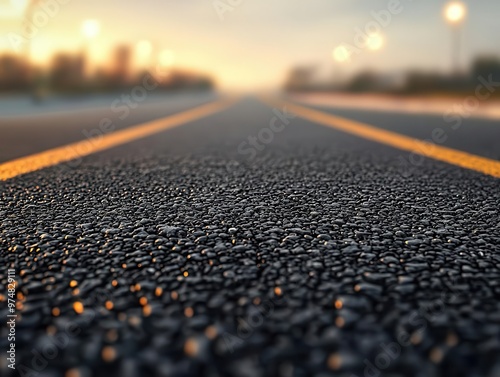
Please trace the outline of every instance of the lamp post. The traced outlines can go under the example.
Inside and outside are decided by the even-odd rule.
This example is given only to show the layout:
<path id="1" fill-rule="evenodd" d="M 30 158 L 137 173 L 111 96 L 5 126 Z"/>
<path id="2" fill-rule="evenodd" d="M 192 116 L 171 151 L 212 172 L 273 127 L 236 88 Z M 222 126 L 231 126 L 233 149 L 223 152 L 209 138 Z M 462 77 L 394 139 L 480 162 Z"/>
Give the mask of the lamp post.
<path id="1" fill-rule="evenodd" d="M 341 69 L 341 65 L 347 63 L 351 60 L 351 56 L 352 52 L 348 50 L 348 48 L 343 45 L 338 45 L 332 52 L 332 56 L 333 60 L 337 63 L 336 72 L 336 76 L 338 77 L 338 81 L 334 79 L 334 85 L 338 85 L 340 86 L 343 85 L 343 73 Z M 335 84 L 335 80 L 337 83 Z"/>
<path id="2" fill-rule="evenodd" d="M 40 0 L 28 0 L 24 13 L 23 26 L 23 32 L 25 35 L 26 44 L 24 53 L 25 59 L 25 63 L 27 68 L 28 80 L 28 90 L 34 102 L 38 103 L 42 101 L 44 95 L 43 93 L 43 89 L 35 76 L 34 67 L 31 60 L 32 50 L 32 36 L 29 35 L 29 29 L 33 19 L 34 11 Z"/>
<path id="3" fill-rule="evenodd" d="M 367 39 L 366 44 L 369 50 L 373 51 L 377 51 L 381 49 L 384 45 L 384 38 L 382 34 L 378 33 L 373 33 L 369 35 Z"/>
<path id="4" fill-rule="evenodd" d="M 88 19 L 83 22 L 82 29 L 82 33 L 84 37 L 88 40 L 90 40 L 94 38 L 99 34 L 100 30 L 100 25 L 98 21 L 93 19 Z"/>
<path id="5" fill-rule="evenodd" d="M 460 27 L 466 15 L 466 7 L 462 2 L 458 1 L 454 1 L 449 3 L 445 6 L 444 13 L 445 18 L 452 28 L 453 35 L 452 50 L 452 68 L 455 75 L 458 75 L 460 71 L 461 35 L 460 31 L 462 31 Z"/>
<path id="6" fill-rule="evenodd" d="M 140 40 L 136 45 L 136 52 L 138 61 L 138 65 L 140 69 L 142 69 L 149 70 L 151 66 L 151 56 L 153 52 L 153 45 L 151 41 L 147 40 Z"/>
<path id="7" fill-rule="evenodd" d="M 165 68 L 169 68 L 173 66 L 175 61 L 175 55 L 173 51 L 171 50 L 165 49 L 167 50 L 162 50 L 159 55 L 159 61 L 161 66 Z"/>
<path id="8" fill-rule="evenodd" d="M 27 64 L 31 65 L 31 53 L 32 47 L 31 38 L 28 34 L 28 30 L 32 21 L 34 11 L 36 7 L 40 0 L 29 0 L 29 1 L 25 10 L 25 16 L 23 22 L 23 30 L 26 36 L 26 45 L 25 56 Z"/>
<path id="9" fill-rule="evenodd" d="M 83 58 L 85 62 L 89 59 L 91 44 L 91 40 L 95 38 L 99 35 L 100 31 L 100 24 L 97 20 L 93 19 L 88 19 L 83 22 L 82 27 L 82 34 L 85 39 L 85 42 L 83 52 Z M 87 71 L 88 74 L 88 68 Z"/>
<path id="10" fill-rule="evenodd" d="M 20 48 L 15 47 L 15 51 L 19 53 L 26 60 L 26 64 L 29 64 L 31 59 L 31 49 L 32 45 L 31 40 L 34 36 L 29 35 L 30 27 L 32 26 L 34 11 L 40 0 L 11 0 L 10 7 L 0 9 L 0 18 L 11 18 L 9 17 L 21 18 L 21 33 L 24 38 L 24 46 Z"/>

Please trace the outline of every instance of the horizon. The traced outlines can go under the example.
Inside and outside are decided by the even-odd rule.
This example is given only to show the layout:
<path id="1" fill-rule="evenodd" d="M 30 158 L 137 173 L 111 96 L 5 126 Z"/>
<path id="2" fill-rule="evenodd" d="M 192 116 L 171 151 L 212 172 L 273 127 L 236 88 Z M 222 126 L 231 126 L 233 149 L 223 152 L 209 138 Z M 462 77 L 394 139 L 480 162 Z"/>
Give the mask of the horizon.
<path id="1" fill-rule="evenodd" d="M 315 65 L 327 75 L 338 74 L 348 76 L 361 71 L 370 70 L 386 74 L 414 69 L 444 73 L 450 71 L 451 57 L 451 31 L 443 16 L 443 7 L 447 1 L 417 3 L 409 0 L 375 1 L 367 5 L 358 0 L 351 2 L 316 0 L 307 4 L 280 0 L 267 5 L 263 0 L 231 2 L 234 6 L 225 1 L 197 1 L 179 4 L 171 1 L 147 0 L 140 4 L 120 4 L 115 0 L 101 4 L 94 0 L 84 2 L 51 0 L 52 4 L 57 1 L 45 26 L 39 27 L 31 40 L 31 55 L 37 64 L 46 65 L 57 51 L 73 53 L 85 50 L 90 54 L 93 67 L 103 66 L 109 57 L 111 48 L 121 45 L 134 46 L 146 42 L 150 44 L 150 60 L 155 60 L 162 51 L 171 51 L 174 67 L 211 74 L 223 89 L 249 89 L 272 88 L 283 83 L 289 70 L 296 66 Z M 495 16 L 500 10 L 500 4 L 466 1 L 467 11 L 463 26 L 462 37 L 463 47 L 460 54 L 460 69 L 467 70 L 474 57 L 486 55 L 500 56 L 500 48 L 490 34 L 500 29 Z M 22 15 L 3 17 L 0 27 L 0 54 L 17 51 L 13 48 L 12 33 L 21 35 Z M 380 45 L 373 51 L 356 43 L 361 33 L 376 21 L 380 27 Z M 335 62 L 332 57 L 335 47 L 346 45 L 359 50 L 346 65 Z M 82 24 L 87 20 L 97 20 L 99 29 L 97 36 L 86 40 L 82 35 Z M 136 56 L 135 65 L 146 64 L 144 57 Z M 388 21 L 384 18 L 391 7 L 400 11 L 390 14 Z M 0 11 L 6 9 L 7 0 L 2 0 Z"/>

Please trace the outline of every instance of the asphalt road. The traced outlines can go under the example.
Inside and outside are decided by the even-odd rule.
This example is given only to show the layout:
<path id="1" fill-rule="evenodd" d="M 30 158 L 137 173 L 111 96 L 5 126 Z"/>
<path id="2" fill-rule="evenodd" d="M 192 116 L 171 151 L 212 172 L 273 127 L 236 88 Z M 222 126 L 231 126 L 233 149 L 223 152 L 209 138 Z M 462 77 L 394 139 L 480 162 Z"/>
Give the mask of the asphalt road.
<path id="1" fill-rule="evenodd" d="M 418 115 L 399 113 L 392 113 L 384 111 L 346 109 L 338 107 L 312 106 L 316 109 L 358 121 L 368 123 L 380 128 L 400 133 L 423 140 L 430 140 L 434 143 L 465 151 L 499 161 L 500 157 L 500 148 L 498 142 L 500 135 L 499 124 L 498 120 L 470 117 L 465 110 L 465 116 L 460 115 L 457 109 L 463 107 L 462 102 L 457 99 L 456 107 L 452 106 L 444 113 L 439 115 L 427 114 Z"/>
<path id="2" fill-rule="evenodd" d="M 53 100 L 37 105 L 22 100 L 12 104 L 10 110 L 2 108 L 8 105 L 0 106 L 0 128 L 1 132 L 0 149 L 0 163 L 84 139 L 94 136 L 96 131 L 100 130 L 100 124 L 103 119 L 109 119 L 117 131 L 150 120 L 160 118 L 179 112 L 215 99 L 216 95 L 212 93 L 189 94 L 151 95 L 143 102 L 134 101 L 128 102 L 120 95 L 99 97 L 94 100 Z M 128 92 L 125 96 L 131 97 Z"/>
<path id="3" fill-rule="evenodd" d="M 431 377 L 435 376 L 500 377 L 500 255 L 499 180 L 486 174 L 417 155 L 282 113 L 249 96 L 224 110 L 144 138 L 84 157 L 79 164 L 63 163 L 1 182 L 0 287 L 6 293 L 7 267 L 16 266 L 19 319 L 16 328 L 16 365 L 21 375 L 65 377 L 88 376 L 352 376 Z M 32 117 L 16 125 L 2 123 L 1 158 L 5 161 L 78 140 L 83 131 L 94 129 L 102 113 L 76 117 L 70 113 L 44 117 L 43 129 Z M 499 155 L 493 139 L 500 134 L 498 124 L 468 120 L 466 126 L 454 132 L 448 147 L 490 158 Z M 413 137 L 424 137 L 441 123 L 436 118 L 426 131 L 416 129 L 426 121 L 416 115 L 372 114 L 346 110 L 342 115 Z M 205 97 L 173 104 L 137 106 L 122 128 L 207 102 Z M 1 350 L 8 346 L 6 328 L 1 328 Z M 8 315 L 4 293 L 1 318 Z M 11 374 L 2 355 L 2 373 Z"/>

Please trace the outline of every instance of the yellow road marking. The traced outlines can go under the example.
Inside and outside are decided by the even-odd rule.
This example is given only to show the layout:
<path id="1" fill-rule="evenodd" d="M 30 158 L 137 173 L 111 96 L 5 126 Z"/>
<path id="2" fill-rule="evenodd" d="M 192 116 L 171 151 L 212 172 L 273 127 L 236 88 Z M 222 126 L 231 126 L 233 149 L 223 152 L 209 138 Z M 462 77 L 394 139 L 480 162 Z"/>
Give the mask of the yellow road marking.
<path id="1" fill-rule="evenodd" d="M 274 107 L 280 107 L 285 106 L 291 112 L 303 118 L 353 135 L 397 148 L 401 150 L 412 152 L 431 158 L 464 168 L 477 171 L 500 179 L 500 162 L 465 152 L 429 143 L 393 132 L 385 130 L 363 123 L 333 115 L 284 101 L 272 99 L 262 98 L 262 101 Z"/>
<path id="2" fill-rule="evenodd" d="M 115 132 L 99 137 L 84 140 L 74 143 L 10 161 L 0 165 L 0 181 L 4 181 L 11 178 L 65 162 L 73 160 L 139 139 L 152 135 L 197 119 L 202 118 L 223 110 L 232 105 L 237 99 L 226 99 L 204 105 L 176 114 L 159 119 L 147 122 L 130 128 Z"/>

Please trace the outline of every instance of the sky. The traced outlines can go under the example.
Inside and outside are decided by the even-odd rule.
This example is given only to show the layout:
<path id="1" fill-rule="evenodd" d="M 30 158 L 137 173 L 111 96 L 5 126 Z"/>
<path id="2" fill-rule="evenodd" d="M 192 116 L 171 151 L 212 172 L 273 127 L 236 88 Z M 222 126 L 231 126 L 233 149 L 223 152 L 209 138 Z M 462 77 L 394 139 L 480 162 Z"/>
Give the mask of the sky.
<path id="1" fill-rule="evenodd" d="M 329 74 L 336 73 L 349 74 L 368 69 L 389 73 L 401 72 L 411 67 L 426 70 L 446 71 L 452 67 L 452 29 L 442 16 L 446 0 L 400 0 L 399 13 L 391 15 L 390 20 L 379 27 L 378 33 L 384 43 L 376 52 L 355 43 L 357 35 L 375 20 L 374 12 L 387 14 L 391 0 L 149 0 L 134 1 L 114 0 L 41 0 L 36 12 L 52 1 L 59 4 L 45 21 L 46 25 L 39 27 L 31 40 L 33 58 L 40 64 L 47 63 L 55 51 L 88 51 L 96 65 L 105 64 L 113 47 L 118 44 L 134 45 L 141 40 L 150 40 L 154 48 L 151 60 L 162 50 L 170 50 L 176 58 L 173 66 L 192 69 L 212 74 L 221 87 L 234 89 L 265 88 L 281 84 L 292 66 L 316 65 Z M 464 68 L 469 65 L 474 56 L 485 54 L 500 56 L 500 1 L 484 0 L 469 0 L 464 2 L 469 10 L 461 27 L 462 39 L 461 63 Z M 12 33 L 21 34 L 22 12 L 16 12 L 27 0 L 0 0 L 0 52 L 13 50 Z M 99 20 L 100 32 L 96 38 L 87 41 L 82 35 L 82 23 L 87 19 Z M 332 51 L 340 45 L 351 46 L 357 49 L 348 62 L 338 63 L 332 57 Z"/>

